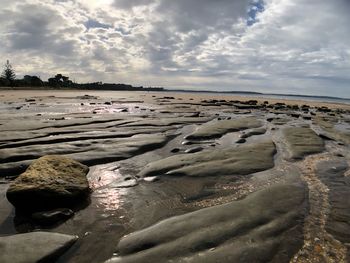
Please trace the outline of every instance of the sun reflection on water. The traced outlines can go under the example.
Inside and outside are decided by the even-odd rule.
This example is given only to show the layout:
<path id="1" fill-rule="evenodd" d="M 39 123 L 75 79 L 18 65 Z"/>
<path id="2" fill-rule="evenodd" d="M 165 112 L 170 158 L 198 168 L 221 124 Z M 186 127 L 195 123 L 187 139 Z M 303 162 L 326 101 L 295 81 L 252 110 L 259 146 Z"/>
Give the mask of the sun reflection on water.
<path id="1" fill-rule="evenodd" d="M 94 167 L 88 177 L 89 179 L 90 188 L 94 191 L 93 194 L 97 201 L 96 204 L 97 207 L 109 212 L 119 210 L 122 208 L 124 196 L 126 195 L 128 190 L 125 188 L 116 187 L 116 185 L 124 182 L 124 178 L 120 172 L 119 167 Z"/>
<path id="2" fill-rule="evenodd" d="M 98 206 L 102 208 L 106 211 L 115 211 L 121 209 L 124 202 L 123 199 L 124 195 L 126 195 L 126 189 L 110 188 L 102 188 L 104 189 L 97 190 L 94 194 L 98 201 Z"/>

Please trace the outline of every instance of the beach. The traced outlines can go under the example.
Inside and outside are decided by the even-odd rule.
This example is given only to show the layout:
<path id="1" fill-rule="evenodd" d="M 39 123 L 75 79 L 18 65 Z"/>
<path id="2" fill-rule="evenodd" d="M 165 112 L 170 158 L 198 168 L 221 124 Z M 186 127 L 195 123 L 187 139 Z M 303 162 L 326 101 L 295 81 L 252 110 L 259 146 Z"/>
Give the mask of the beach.
<path id="1" fill-rule="evenodd" d="M 0 201 L 0 237 L 40 231 L 56 233 L 77 237 L 60 253 L 55 255 L 54 262 L 349 262 L 350 258 L 350 179 L 349 175 L 350 104 L 315 101 L 290 100 L 219 94 L 172 92 L 108 91 L 9 90 L 0 92 L 0 191 L 3 197 Z M 87 166 L 87 182 L 90 190 L 87 200 L 71 207 L 55 207 L 54 218 L 42 209 L 31 213 L 15 207 L 5 198 L 9 187 L 35 160 L 47 155 L 64 156 Z M 36 205 L 27 201 L 26 208 Z"/>

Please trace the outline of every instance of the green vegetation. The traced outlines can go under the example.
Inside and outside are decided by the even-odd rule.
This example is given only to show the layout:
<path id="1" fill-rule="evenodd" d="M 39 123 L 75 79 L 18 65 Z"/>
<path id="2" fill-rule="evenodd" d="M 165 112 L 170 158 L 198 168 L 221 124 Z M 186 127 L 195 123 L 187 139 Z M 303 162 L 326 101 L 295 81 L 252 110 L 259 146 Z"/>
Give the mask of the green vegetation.
<path id="1" fill-rule="evenodd" d="M 5 65 L 4 64 L 4 69 L 2 74 L 1 77 L 0 81 L 0 85 L 2 84 L 6 84 L 12 86 L 15 80 L 16 76 L 14 70 L 13 71 L 12 66 L 9 62 L 9 60 L 8 59 Z"/>
<path id="2" fill-rule="evenodd" d="M 156 91 L 160 91 L 164 89 L 160 87 L 149 87 L 145 88 L 141 86 L 137 87 L 130 85 L 125 84 L 105 83 L 100 82 L 86 83 L 77 83 L 70 80 L 68 76 L 65 76 L 61 74 L 57 74 L 46 81 L 41 80 L 38 76 L 25 75 L 22 79 L 17 79 L 15 72 L 10 63 L 8 59 L 4 67 L 3 72 L 0 78 L 0 87 L 21 88 L 32 88 L 65 89 L 77 89 L 100 90 L 135 90 Z"/>

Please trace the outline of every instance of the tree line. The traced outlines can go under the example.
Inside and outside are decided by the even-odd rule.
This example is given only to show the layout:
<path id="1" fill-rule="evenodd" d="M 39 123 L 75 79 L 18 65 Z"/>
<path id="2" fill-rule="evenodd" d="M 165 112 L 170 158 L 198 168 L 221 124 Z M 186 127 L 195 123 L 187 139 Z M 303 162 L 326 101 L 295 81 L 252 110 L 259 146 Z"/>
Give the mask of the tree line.
<path id="1" fill-rule="evenodd" d="M 15 71 L 9 61 L 8 59 L 6 63 L 5 63 L 3 71 L 0 77 L 0 87 L 25 87 L 58 88 L 83 89 L 89 89 L 93 90 L 97 89 L 104 90 L 136 90 L 157 91 L 161 91 L 165 89 L 161 87 L 142 87 L 144 86 L 135 87 L 131 85 L 126 84 L 104 83 L 100 82 L 84 83 L 77 83 L 69 79 L 69 77 L 61 74 L 57 74 L 46 81 L 41 80 L 41 78 L 37 76 L 26 75 L 21 79 L 17 79 Z"/>

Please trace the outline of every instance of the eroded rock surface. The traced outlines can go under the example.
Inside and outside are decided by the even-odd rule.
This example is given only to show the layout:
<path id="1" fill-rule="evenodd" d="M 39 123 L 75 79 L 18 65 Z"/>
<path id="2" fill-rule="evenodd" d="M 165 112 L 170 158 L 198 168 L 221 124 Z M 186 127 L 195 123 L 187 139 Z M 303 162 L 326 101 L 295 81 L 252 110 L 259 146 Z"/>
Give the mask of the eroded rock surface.
<path id="1" fill-rule="evenodd" d="M 337 160 L 333 160 L 321 162 L 317 167 L 317 175 L 328 188 L 329 192 L 330 213 L 327 220 L 326 228 L 327 232 L 331 234 L 338 240 L 345 243 L 350 243 L 350 176 L 345 176 L 345 172 L 349 169 L 347 162 L 343 159 L 339 159 Z"/>
<path id="2" fill-rule="evenodd" d="M 186 139 L 193 140 L 200 140 L 207 139 L 218 138 L 229 132 L 231 132 L 260 127 L 263 124 L 258 120 L 254 118 L 250 117 L 248 118 L 242 118 L 238 119 L 224 120 L 212 122 L 207 123 L 200 126 L 191 134 L 186 137 Z"/>
<path id="3" fill-rule="evenodd" d="M 45 154 L 61 154 L 91 166 L 88 178 L 92 191 L 87 202 L 76 207 L 60 206 L 36 211 L 16 211 L 6 198 L 0 199 L 0 234 L 4 235 L 30 231 L 44 227 L 56 232 L 82 236 L 80 242 L 57 259 L 57 263 L 77 262 L 81 263 L 103 262 L 116 255 L 112 262 L 299 262 L 346 262 L 345 257 L 350 252 L 348 229 L 348 172 L 345 163 L 349 156 L 348 136 L 350 128 L 349 107 L 339 104 L 342 109 L 334 110 L 312 106 L 254 100 L 244 101 L 216 97 L 217 95 L 194 94 L 192 99 L 187 94 L 171 93 L 127 92 L 107 92 L 91 91 L 92 95 L 85 96 L 81 91 L 65 92 L 49 91 L 49 97 L 31 90 L 26 96 L 20 92 L 19 98 L 12 91 L 4 97 L 0 96 L 0 191 L 4 197 L 11 181 L 28 167 L 31 162 Z M 320 167 L 315 166 L 329 158 L 336 158 Z M 289 149 L 296 157 L 284 158 Z M 35 99 L 36 105 L 24 99 Z M 292 129 L 286 137 L 285 128 Z M 30 202 L 27 207 L 35 206 L 35 202 Z M 319 154 L 307 155 L 319 151 L 324 151 Z M 300 181 L 307 183 L 307 189 Z"/>
<path id="4" fill-rule="evenodd" d="M 336 126 L 338 123 L 339 119 L 337 118 L 326 116 L 328 117 L 320 117 L 316 118 L 316 122 L 326 132 L 328 136 L 335 140 L 338 140 L 348 145 L 350 144 L 350 132 L 346 129 L 337 129 Z"/>
<path id="5" fill-rule="evenodd" d="M 265 134 L 267 130 L 265 129 L 267 128 L 263 128 L 264 127 L 255 129 L 252 130 L 242 134 L 240 137 L 243 138 L 248 138 L 252 136 Z"/>
<path id="6" fill-rule="evenodd" d="M 65 252 L 78 238 L 77 236 L 68 235 L 56 233 L 42 232 L 33 232 L 31 233 L 19 234 L 15 235 L 7 236 L 0 237 L 0 262 L 5 263 L 23 263 L 46 262 L 52 262 L 59 256 Z"/>
<path id="7" fill-rule="evenodd" d="M 26 210 L 29 209 L 31 210 L 64 207 L 70 207 L 88 196 L 89 192 L 89 186 L 86 176 L 89 170 L 88 167 L 78 162 L 66 157 L 52 155 L 54 156 L 45 156 L 40 158 L 32 163 L 29 168 L 11 183 L 6 194 L 8 200 L 17 208 Z"/>
<path id="8" fill-rule="evenodd" d="M 13 148 L 2 149 L 0 155 L 0 161 L 3 162 L 0 166 L 0 170 L 3 176 L 13 172 L 21 171 L 29 165 L 33 159 L 39 158 L 43 155 L 64 155 L 74 159 L 85 164 L 90 165 L 109 162 L 128 158 L 132 156 L 164 145 L 171 137 L 164 134 L 141 134 L 130 137 L 124 138 L 96 139 L 91 139 L 89 140 L 54 143 L 48 145 L 42 144 L 36 144 Z"/>
<path id="9" fill-rule="evenodd" d="M 225 262 L 287 262 L 303 243 L 302 224 L 306 209 L 306 193 L 303 185 L 278 185 L 253 193 L 243 200 L 204 209 L 167 219 L 143 230 L 124 236 L 118 245 L 118 257 L 107 262 L 121 262 L 125 263 L 132 262 Z"/>
<path id="10" fill-rule="evenodd" d="M 274 165 L 273 157 L 276 151 L 274 143 L 270 140 L 264 141 L 265 142 L 242 146 L 235 148 L 206 150 L 198 153 L 188 154 L 181 154 L 169 157 L 149 164 L 141 171 L 140 175 L 143 177 L 166 174 L 167 175 L 204 176 L 242 175 L 249 174 L 259 171 L 265 170 L 273 167 Z"/>
<path id="11" fill-rule="evenodd" d="M 291 127 L 283 129 L 283 134 L 285 138 L 291 158 L 294 159 L 301 159 L 305 156 L 309 154 L 318 153 L 324 151 L 324 142 L 312 129 L 303 127 Z"/>

